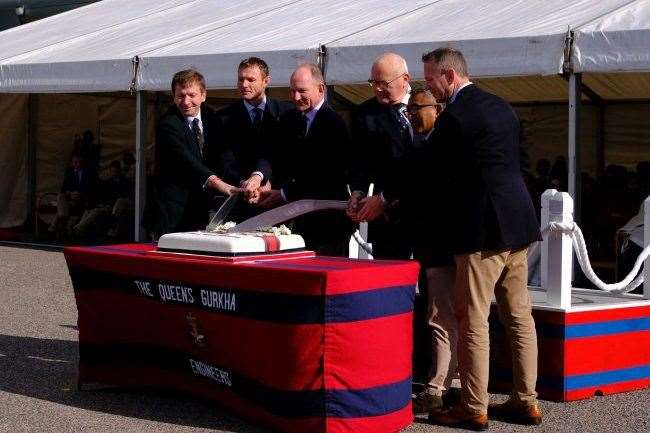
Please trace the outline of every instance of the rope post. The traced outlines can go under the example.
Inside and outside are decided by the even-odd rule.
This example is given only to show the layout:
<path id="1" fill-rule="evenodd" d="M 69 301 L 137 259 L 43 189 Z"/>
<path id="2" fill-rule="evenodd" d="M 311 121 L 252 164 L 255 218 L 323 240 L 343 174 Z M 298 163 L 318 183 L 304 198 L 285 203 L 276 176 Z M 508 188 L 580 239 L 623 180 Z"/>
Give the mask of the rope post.
<path id="1" fill-rule="evenodd" d="M 548 306 L 569 310 L 571 303 L 571 283 L 573 260 L 572 240 L 569 234 L 549 230 L 543 238 L 541 252 L 541 286 L 546 289 Z M 567 192 L 559 192 L 553 189 L 548 189 L 542 195 L 541 224 L 542 230 L 549 226 L 549 222 L 573 223 L 573 200 Z"/>
<path id="2" fill-rule="evenodd" d="M 643 247 L 647 249 L 650 244 L 650 197 L 647 197 L 643 203 Z M 643 297 L 646 299 L 650 299 L 650 256 L 643 263 Z"/>

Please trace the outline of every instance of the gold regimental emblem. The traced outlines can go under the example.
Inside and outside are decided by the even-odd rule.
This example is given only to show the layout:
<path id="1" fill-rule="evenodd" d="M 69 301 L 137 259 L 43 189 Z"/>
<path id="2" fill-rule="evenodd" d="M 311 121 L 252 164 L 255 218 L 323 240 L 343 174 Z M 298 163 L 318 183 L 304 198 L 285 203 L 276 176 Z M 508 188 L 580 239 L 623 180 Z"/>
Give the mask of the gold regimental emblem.
<path id="1" fill-rule="evenodd" d="M 206 346 L 206 340 L 205 335 L 201 334 L 199 331 L 197 318 L 190 313 L 188 313 L 186 317 L 190 330 L 188 331 L 193 339 L 194 344 L 200 348 L 204 349 Z"/>

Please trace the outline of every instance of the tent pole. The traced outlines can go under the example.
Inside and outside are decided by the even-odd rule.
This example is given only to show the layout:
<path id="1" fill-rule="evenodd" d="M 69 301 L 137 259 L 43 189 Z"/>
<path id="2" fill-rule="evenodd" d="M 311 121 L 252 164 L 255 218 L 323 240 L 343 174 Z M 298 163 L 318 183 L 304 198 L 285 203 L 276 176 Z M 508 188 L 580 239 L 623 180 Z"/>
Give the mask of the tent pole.
<path id="1" fill-rule="evenodd" d="M 604 103 L 599 105 L 598 110 L 598 125 L 596 133 L 597 146 L 596 149 L 596 160 L 597 164 L 596 171 L 597 178 L 601 178 L 604 174 L 605 168 L 605 126 L 606 106 Z"/>
<path id="2" fill-rule="evenodd" d="M 147 96 L 144 91 L 136 91 L 136 154 L 135 187 L 135 210 L 134 233 L 136 242 L 143 242 L 145 239 L 145 234 L 141 224 L 144 208 L 146 201 L 146 169 L 145 150 L 146 130 Z"/>
<path id="3" fill-rule="evenodd" d="M 28 223 L 25 227 L 30 227 L 33 221 L 33 230 L 36 235 L 38 222 L 35 217 L 36 195 L 36 141 L 37 111 L 37 94 L 29 94 L 28 96 L 27 147 L 27 158 L 26 162 L 27 186 L 26 215 Z"/>
<path id="4" fill-rule="evenodd" d="M 582 93 L 581 82 L 581 74 L 577 74 L 572 72 L 569 77 L 569 110 L 568 141 L 568 191 L 574 202 L 574 219 L 578 224 L 581 220 L 581 172 L 580 149 L 580 125 L 579 120 L 581 108 L 581 97 Z"/>

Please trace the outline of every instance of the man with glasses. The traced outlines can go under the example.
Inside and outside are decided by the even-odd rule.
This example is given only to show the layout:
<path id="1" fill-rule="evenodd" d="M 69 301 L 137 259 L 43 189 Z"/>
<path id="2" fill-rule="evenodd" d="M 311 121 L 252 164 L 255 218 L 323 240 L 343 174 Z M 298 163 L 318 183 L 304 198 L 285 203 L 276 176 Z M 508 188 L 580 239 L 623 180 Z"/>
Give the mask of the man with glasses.
<path id="1" fill-rule="evenodd" d="M 352 195 L 349 201 L 348 216 L 355 222 L 369 221 L 369 238 L 373 244 L 373 254 L 374 258 L 395 259 L 409 259 L 412 252 L 412 243 L 399 204 L 407 164 L 406 161 L 413 144 L 413 130 L 407 117 L 406 110 L 410 88 L 409 84 L 410 78 L 406 62 L 401 56 L 393 53 L 385 53 L 376 59 L 372 66 L 368 81 L 376 96 L 360 105 L 352 120 L 352 145 L 353 149 L 350 174 Z M 374 194 L 369 197 L 363 197 L 370 183 L 374 183 Z"/>
<path id="2" fill-rule="evenodd" d="M 418 213 L 417 204 L 422 201 L 421 191 L 411 188 L 403 193 L 403 203 L 405 214 L 410 216 L 413 226 L 418 235 L 414 243 L 414 256 L 420 263 L 426 275 L 427 303 L 426 323 L 431 327 L 431 338 L 432 362 L 427 382 L 422 391 L 417 394 L 413 401 L 413 410 L 415 414 L 424 413 L 443 407 L 443 395 L 449 391 L 452 380 L 456 375 L 457 357 L 456 353 L 457 331 L 456 320 L 454 315 L 452 294 L 455 276 L 454 262 L 446 235 L 444 216 L 441 212 Z M 447 189 L 444 179 L 440 177 L 441 170 L 425 157 L 427 153 L 435 153 L 440 143 L 431 140 L 435 122 L 442 108 L 442 104 L 438 103 L 429 90 L 419 89 L 412 92 L 408 103 L 407 110 L 414 133 L 414 146 L 417 150 L 410 166 L 414 177 L 421 178 L 410 185 L 433 185 L 436 189 L 436 201 L 446 202 L 445 194 Z"/>

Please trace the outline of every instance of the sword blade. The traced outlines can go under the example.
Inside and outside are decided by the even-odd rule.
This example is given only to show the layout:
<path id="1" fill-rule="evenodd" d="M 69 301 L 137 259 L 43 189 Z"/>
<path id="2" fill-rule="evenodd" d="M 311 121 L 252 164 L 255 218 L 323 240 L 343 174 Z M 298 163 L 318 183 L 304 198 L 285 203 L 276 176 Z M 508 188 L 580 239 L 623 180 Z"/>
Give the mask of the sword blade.
<path id="1" fill-rule="evenodd" d="M 343 210 L 347 209 L 347 201 L 329 200 L 317 200 L 307 199 L 305 200 L 299 200 L 270 210 L 244 221 L 228 230 L 226 232 L 247 232 L 254 231 L 260 228 L 273 226 L 287 221 L 302 215 L 315 211 L 333 209 Z"/>
<path id="2" fill-rule="evenodd" d="M 207 227 L 206 226 L 206 231 L 210 231 L 223 222 L 232 210 L 235 205 L 239 200 L 240 194 L 233 194 L 227 198 L 217 211 L 213 216 L 210 221 Z"/>

